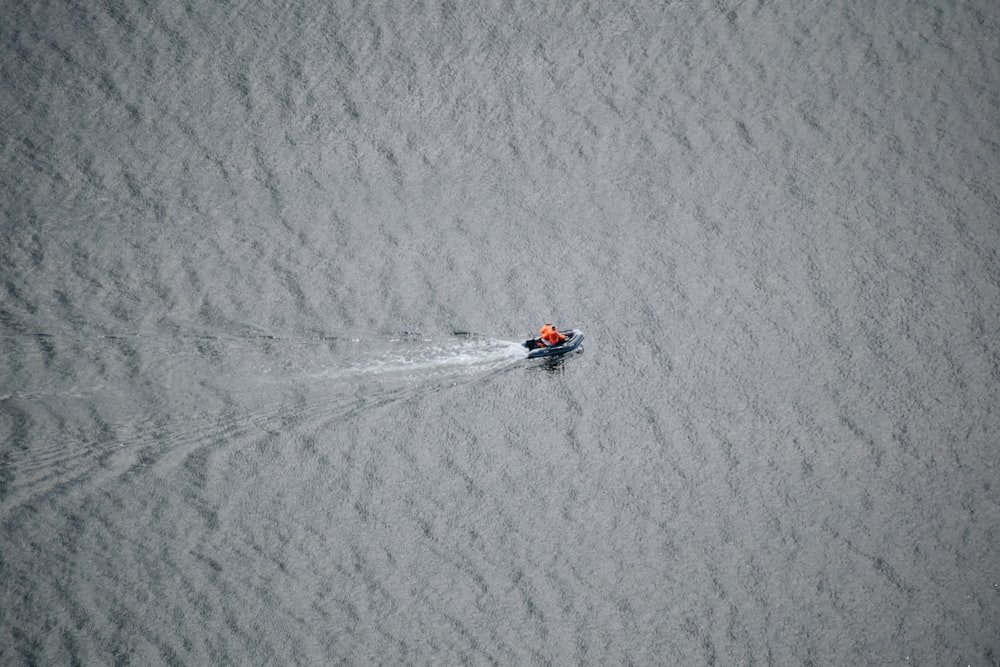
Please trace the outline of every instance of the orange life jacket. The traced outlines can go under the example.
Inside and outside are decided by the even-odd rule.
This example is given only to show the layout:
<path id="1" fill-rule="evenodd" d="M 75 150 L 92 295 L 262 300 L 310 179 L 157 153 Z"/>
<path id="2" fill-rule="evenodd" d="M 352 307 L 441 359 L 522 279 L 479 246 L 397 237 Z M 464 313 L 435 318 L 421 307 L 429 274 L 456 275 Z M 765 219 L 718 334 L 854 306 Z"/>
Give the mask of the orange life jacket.
<path id="1" fill-rule="evenodd" d="M 553 327 L 543 334 L 542 337 L 549 345 L 554 345 L 566 340 L 566 337 Z"/>

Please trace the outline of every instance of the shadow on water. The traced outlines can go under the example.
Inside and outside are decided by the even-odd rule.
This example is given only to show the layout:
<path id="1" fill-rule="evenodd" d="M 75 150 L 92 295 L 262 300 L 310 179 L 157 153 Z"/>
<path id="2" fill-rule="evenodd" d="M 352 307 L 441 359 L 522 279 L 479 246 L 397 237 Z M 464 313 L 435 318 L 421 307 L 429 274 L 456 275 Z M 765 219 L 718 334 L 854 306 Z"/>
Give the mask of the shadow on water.
<path id="1" fill-rule="evenodd" d="M 530 360 L 528 369 L 534 372 L 541 371 L 555 375 L 562 375 L 565 371 L 565 365 L 569 359 L 578 355 L 583 354 L 584 350 L 583 345 L 572 352 L 560 356 L 552 357 L 544 357 L 540 359 Z"/>

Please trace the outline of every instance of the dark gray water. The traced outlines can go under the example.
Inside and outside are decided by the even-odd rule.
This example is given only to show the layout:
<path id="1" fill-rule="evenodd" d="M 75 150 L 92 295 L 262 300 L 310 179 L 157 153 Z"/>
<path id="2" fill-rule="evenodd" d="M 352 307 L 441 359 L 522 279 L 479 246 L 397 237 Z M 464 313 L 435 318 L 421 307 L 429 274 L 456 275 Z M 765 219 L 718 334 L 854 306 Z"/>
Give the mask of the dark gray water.
<path id="1" fill-rule="evenodd" d="M 0 664 L 806 664 L 997 665 L 1000 661 L 1000 5 L 986 0 L 928 2 L 464 3 L 155 3 L 0 2 L 0 339 Z M 549 320 L 586 331 L 585 352 L 551 364 L 526 361 L 517 343 Z"/>

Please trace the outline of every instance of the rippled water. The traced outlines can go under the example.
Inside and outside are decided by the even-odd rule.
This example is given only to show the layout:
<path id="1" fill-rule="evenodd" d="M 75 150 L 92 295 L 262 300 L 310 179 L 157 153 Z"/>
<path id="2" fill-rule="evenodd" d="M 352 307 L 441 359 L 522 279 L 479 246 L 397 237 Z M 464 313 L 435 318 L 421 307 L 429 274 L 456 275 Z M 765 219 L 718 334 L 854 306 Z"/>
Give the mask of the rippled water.
<path id="1" fill-rule="evenodd" d="M 998 437 L 1000 430 L 1000 47 L 1000 12 L 993 2 L 825 3 L 458 4 L 236 3 L 161 5 L 4 2 L 0 7 L 0 268 L 0 664 L 459 664 L 997 664 L 1000 660 Z M 585 351 L 554 361 L 528 361 L 519 343 L 547 320 L 586 331 Z"/>

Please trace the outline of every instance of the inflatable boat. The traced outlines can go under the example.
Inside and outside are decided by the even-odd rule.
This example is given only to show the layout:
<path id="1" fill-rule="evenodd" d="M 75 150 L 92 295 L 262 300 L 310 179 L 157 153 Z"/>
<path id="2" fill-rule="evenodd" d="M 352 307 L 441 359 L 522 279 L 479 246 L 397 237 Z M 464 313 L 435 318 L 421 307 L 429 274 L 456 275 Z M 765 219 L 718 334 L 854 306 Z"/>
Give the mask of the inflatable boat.
<path id="1" fill-rule="evenodd" d="M 579 348 L 584 338 L 584 333 L 576 329 L 560 331 L 567 339 L 555 345 L 548 345 L 539 338 L 526 340 L 523 344 L 528 350 L 528 358 L 532 358 L 551 357 L 561 355 L 571 352 Z"/>

